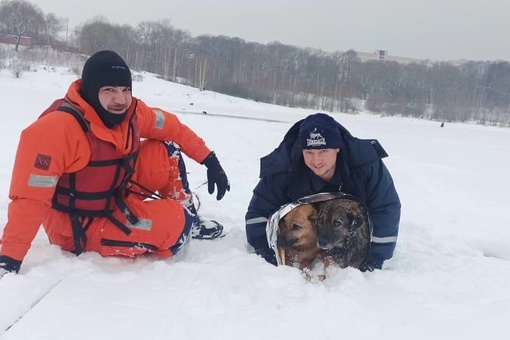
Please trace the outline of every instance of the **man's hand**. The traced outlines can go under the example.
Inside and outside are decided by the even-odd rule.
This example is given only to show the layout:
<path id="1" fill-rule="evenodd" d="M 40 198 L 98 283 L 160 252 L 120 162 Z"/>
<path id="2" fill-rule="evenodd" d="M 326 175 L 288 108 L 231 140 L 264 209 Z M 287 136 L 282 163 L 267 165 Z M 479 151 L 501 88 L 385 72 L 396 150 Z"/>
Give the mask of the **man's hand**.
<path id="1" fill-rule="evenodd" d="M 277 262 L 275 253 L 271 248 L 267 247 L 262 247 L 255 249 L 256 253 L 257 254 L 263 258 L 269 263 L 275 266 L 277 266 Z"/>
<path id="2" fill-rule="evenodd" d="M 383 266 L 384 261 L 381 257 L 376 255 L 372 255 L 360 269 L 360 271 L 365 272 L 367 271 L 372 272 L 376 269 L 381 270 Z"/>
<path id="3" fill-rule="evenodd" d="M 217 192 L 216 200 L 221 200 L 224 196 L 226 192 L 230 190 L 230 184 L 227 177 L 216 156 L 214 152 L 211 152 L 201 164 L 205 165 L 207 168 L 208 190 L 209 194 L 213 194 L 216 184 Z"/>

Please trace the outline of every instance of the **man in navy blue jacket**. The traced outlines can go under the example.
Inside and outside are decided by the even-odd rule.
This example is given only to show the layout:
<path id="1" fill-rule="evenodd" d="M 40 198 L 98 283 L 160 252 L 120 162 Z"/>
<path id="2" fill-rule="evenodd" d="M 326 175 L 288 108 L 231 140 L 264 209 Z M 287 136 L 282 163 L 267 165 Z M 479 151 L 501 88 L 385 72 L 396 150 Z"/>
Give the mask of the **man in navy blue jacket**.
<path id="1" fill-rule="evenodd" d="M 324 192 L 343 192 L 356 196 L 366 204 L 373 224 L 371 247 L 371 256 L 362 269 L 370 271 L 382 268 L 384 261 L 392 257 L 396 244 L 399 226 L 401 204 L 390 174 L 382 160 L 387 154 L 377 140 L 364 140 L 354 137 L 341 125 L 328 115 L 321 113 L 317 113 L 295 123 L 287 133 L 279 146 L 271 153 L 261 159 L 260 181 L 253 191 L 253 195 L 246 214 L 246 226 L 247 240 L 257 253 L 270 263 L 276 265 L 275 253 L 268 245 L 266 234 L 266 225 L 269 217 L 283 205 L 308 195 Z"/>

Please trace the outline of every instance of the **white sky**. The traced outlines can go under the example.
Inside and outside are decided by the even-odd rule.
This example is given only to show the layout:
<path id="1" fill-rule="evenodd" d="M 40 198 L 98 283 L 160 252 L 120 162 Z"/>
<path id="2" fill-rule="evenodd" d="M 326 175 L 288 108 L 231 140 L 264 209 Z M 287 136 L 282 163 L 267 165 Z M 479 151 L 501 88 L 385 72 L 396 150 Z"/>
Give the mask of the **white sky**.
<path id="1" fill-rule="evenodd" d="M 60 0 L 29 0 L 36 4 L 46 13 L 52 12 L 61 17 L 67 17 L 71 27 L 81 24 L 97 15 L 108 17 L 111 23 L 136 25 L 142 21 L 168 18 L 176 28 L 189 31 L 194 37 L 201 34 L 222 35 L 263 43 L 274 41 L 302 47 L 312 47 L 330 51 L 354 49 L 358 51 L 371 52 L 380 49 L 387 50 L 392 55 L 425 59 L 449 60 L 454 59 L 488 60 L 510 60 L 510 46 L 506 38 L 510 32 L 510 1 L 504 0 L 465 1 L 459 0 L 359 0 L 264 0 L 250 1 L 228 0 L 148 0 L 141 1 L 99 0 L 81 1 L 78 7 L 74 1 Z"/>
<path id="2" fill-rule="evenodd" d="M 104 258 L 92 252 L 77 257 L 49 244 L 46 236 L 40 231 L 18 275 L 8 274 L 0 279 L 0 339 L 5 340 L 101 340 L 180 339 L 184 340 L 277 339 L 307 340 L 312 339 L 447 340 L 507 339 L 510 316 L 510 266 L 509 199 L 510 129 L 448 123 L 441 129 L 438 122 L 367 115 L 331 114 L 359 138 L 377 138 L 391 156 L 384 161 L 393 175 L 403 206 L 400 234 L 395 254 L 382 271 L 362 273 L 354 269 L 331 270 L 323 283 L 308 283 L 295 268 L 272 266 L 248 251 L 244 229 L 244 215 L 258 176 L 259 158 L 274 149 L 293 122 L 314 111 L 292 109 L 243 100 L 174 84 L 146 75 L 143 81 L 133 83 L 134 94 L 150 104 L 177 112 L 179 118 L 202 136 L 217 154 L 231 182 L 232 190 L 219 202 L 201 185 L 206 177 L 205 167 L 187 160 L 191 187 L 201 196 L 201 216 L 222 221 L 228 234 L 216 242 L 192 240 L 187 251 L 175 260 Z M 0 233 L 7 220 L 8 192 L 13 161 L 20 131 L 35 119 L 54 99 L 63 95 L 74 76 L 40 69 L 36 72 L 25 72 L 19 80 L 5 69 L 0 72 L 0 101 L 6 118 L 0 126 L 2 161 L 0 168 Z M 54 285 L 54 289 L 5 334 L 3 329 L 15 321 Z M 281 123 L 222 117 L 215 114 L 282 120 Z"/>

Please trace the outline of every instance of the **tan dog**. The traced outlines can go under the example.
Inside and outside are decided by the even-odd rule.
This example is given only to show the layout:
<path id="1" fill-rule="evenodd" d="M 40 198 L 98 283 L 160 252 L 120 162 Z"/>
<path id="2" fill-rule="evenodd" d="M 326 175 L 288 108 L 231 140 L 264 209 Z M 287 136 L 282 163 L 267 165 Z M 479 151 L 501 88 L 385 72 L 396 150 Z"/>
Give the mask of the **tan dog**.
<path id="1" fill-rule="evenodd" d="M 318 211 L 312 204 L 303 204 L 289 211 L 279 222 L 279 231 L 277 239 L 277 244 L 282 263 L 285 265 L 297 267 L 301 269 L 309 268 L 317 256 L 321 251 L 317 245 L 317 229 L 314 224 L 317 217 Z"/>

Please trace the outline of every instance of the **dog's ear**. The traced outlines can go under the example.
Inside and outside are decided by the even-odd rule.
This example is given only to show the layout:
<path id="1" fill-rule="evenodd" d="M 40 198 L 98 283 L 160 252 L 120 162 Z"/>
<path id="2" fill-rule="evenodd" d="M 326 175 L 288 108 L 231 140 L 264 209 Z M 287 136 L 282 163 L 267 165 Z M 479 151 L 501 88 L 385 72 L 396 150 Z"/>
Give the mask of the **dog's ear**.
<path id="1" fill-rule="evenodd" d="M 363 224 L 363 220 L 359 215 L 349 214 L 348 213 L 348 217 L 350 224 L 350 230 L 355 230 L 359 228 Z"/>
<path id="2" fill-rule="evenodd" d="M 279 230 L 284 228 L 285 226 L 285 220 L 283 216 L 281 219 L 280 217 L 278 224 L 278 228 Z"/>
<path id="3" fill-rule="evenodd" d="M 318 217 L 319 211 L 316 207 L 312 205 L 313 210 L 311 212 L 307 217 L 307 219 L 313 224 L 311 225 L 315 225 L 315 223 Z"/>

